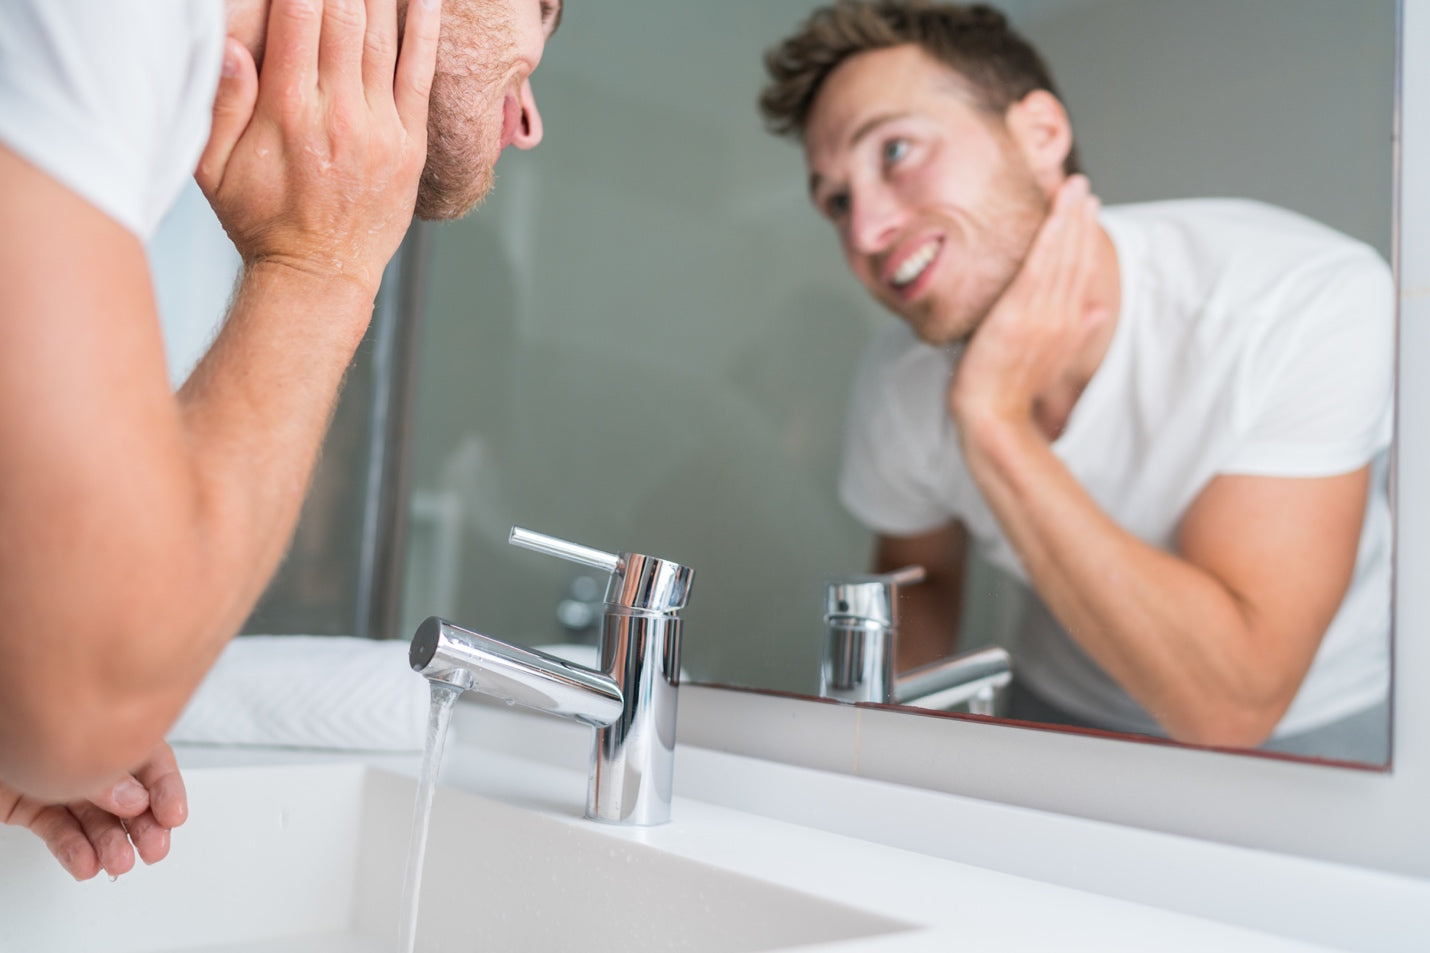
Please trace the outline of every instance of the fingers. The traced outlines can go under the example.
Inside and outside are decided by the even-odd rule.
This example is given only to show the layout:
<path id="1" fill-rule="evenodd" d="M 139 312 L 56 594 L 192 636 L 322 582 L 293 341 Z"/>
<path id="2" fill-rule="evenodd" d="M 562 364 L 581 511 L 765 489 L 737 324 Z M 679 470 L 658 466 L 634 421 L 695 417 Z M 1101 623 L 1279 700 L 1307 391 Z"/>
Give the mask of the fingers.
<path id="1" fill-rule="evenodd" d="M 151 796 L 147 786 L 131 776 L 126 776 L 90 798 L 90 802 L 107 812 L 121 818 L 133 818 L 147 811 L 150 807 Z"/>
<path id="2" fill-rule="evenodd" d="M 366 31 L 363 55 L 363 82 L 370 102 L 391 101 L 394 72 L 397 56 L 398 26 L 395 0 L 366 0 Z"/>
<path id="3" fill-rule="evenodd" d="M 171 842 L 170 829 L 156 820 L 153 812 L 146 812 L 126 822 L 126 826 L 129 839 L 145 864 L 154 864 L 167 856 Z"/>
<path id="4" fill-rule="evenodd" d="M 65 870 L 78 881 L 89 880 L 102 869 L 99 855 L 79 821 L 66 806 L 58 805 L 33 805 L 36 809 L 32 814 L 18 821 L 38 836 Z"/>
<path id="5" fill-rule="evenodd" d="M 1087 177 L 1076 175 L 1068 178 L 1057 192 L 1047 218 L 1035 239 L 1025 265 L 1029 272 L 1027 285 L 1028 301 L 1036 303 L 1041 308 L 1078 308 L 1089 283 L 1095 262 L 1096 215 L 1101 203 L 1091 194 Z"/>
<path id="6" fill-rule="evenodd" d="M 417 141 L 425 141 L 429 99 L 436 60 L 442 0 L 409 0 L 401 49 L 395 73 L 392 92 L 400 121 L 410 136 Z"/>
<path id="7" fill-rule="evenodd" d="M 263 66 L 264 81 L 259 95 L 284 100 L 302 99 L 317 85 L 319 43 L 327 13 L 323 0 L 271 0 L 268 17 Z"/>
<path id="8" fill-rule="evenodd" d="M 1090 193 L 1088 180 L 1079 174 L 1069 178 L 1057 195 L 1054 212 L 1050 219 L 1052 227 L 1051 241 L 1052 275 L 1047 289 L 1057 301 L 1080 304 L 1080 298 L 1075 296 L 1086 245 L 1086 221 L 1085 208 Z"/>
<path id="9" fill-rule="evenodd" d="M 152 864 L 166 857 L 170 846 L 170 829 L 183 823 L 187 816 L 186 790 L 171 748 L 162 742 L 154 750 L 145 764 L 90 799 L 88 807 L 73 806 L 71 810 L 87 838 L 93 843 L 100 862 L 108 873 L 117 876 L 133 867 L 133 851 L 115 841 L 116 836 L 126 837 L 146 864 Z"/>
<path id="10" fill-rule="evenodd" d="M 85 836 L 97 854 L 100 866 L 112 877 L 126 873 L 134 867 L 135 853 L 130 842 L 128 832 L 118 817 L 89 802 L 77 802 L 69 806 L 69 812 L 78 822 Z"/>
<path id="11" fill-rule="evenodd" d="M 258 92 L 257 69 L 251 54 L 242 44 L 229 37 L 225 43 L 222 71 L 214 102 L 210 135 L 195 173 L 196 180 L 206 195 L 212 198 L 221 184 L 223 175 L 236 144 L 248 126 L 253 114 Z"/>
<path id="12" fill-rule="evenodd" d="M 179 827 L 186 820 L 188 807 L 185 786 L 171 748 L 162 742 L 152 753 L 148 761 L 135 772 L 135 778 L 148 790 L 150 811 L 157 824 L 165 828 Z"/>
<path id="13" fill-rule="evenodd" d="M 365 0 L 324 0 L 318 51 L 318 65 L 319 85 L 329 92 L 362 95 L 363 62 L 366 42 L 366 19 Z"/>

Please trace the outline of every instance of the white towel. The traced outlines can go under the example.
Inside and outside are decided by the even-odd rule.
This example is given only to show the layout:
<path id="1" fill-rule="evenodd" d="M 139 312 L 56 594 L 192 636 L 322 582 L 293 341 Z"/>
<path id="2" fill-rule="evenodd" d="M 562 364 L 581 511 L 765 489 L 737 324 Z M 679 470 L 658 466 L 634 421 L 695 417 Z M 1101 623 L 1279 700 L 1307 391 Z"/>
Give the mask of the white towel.
<path id="1" fill-rule="evenodd" d="M 407 658 L 409 643 L 341 637 L 295 636 L 241 636 L 230 642 L 167 737 L 170 742 L 374 751 L 422 751 L 431 703 L 428 681 L 410 668 Z"/>

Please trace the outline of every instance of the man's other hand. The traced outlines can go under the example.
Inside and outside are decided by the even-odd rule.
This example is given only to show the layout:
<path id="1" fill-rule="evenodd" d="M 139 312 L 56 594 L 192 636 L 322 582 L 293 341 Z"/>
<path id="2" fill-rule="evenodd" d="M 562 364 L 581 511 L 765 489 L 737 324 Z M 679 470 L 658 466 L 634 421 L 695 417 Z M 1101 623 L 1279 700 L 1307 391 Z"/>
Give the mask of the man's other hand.
<path id="1" fill-rule="evenodd" d="M 0 783 L 0 818 L 7 824 L 26 827 L 39 836 L 66 871 L 78 881 L 88 880 L 103 870 L 113 878 L 133 869 L 136 854 L 147 864 L 153 864 L 168 855 L 171 829 L 184 823 L 188 809 L 185 788 L 170 747 L 161 743 L 143 765 L 88 799 L 65 804 L 39 802 Z"/>

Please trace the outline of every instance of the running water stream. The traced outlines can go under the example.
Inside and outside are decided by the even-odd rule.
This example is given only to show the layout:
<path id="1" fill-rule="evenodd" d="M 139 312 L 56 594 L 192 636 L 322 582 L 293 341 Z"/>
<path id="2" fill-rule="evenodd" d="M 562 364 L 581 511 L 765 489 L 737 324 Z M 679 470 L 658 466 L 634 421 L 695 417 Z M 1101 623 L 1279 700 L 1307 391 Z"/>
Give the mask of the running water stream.
<path id="1" fill-rule="evenodd" d="M 447 732 L 454 703 L 462 692 L 459 688 L 432 679 L 430 683 L 431 705 L 424 758 L 415 802 L 404 888 L 399 937 L 399 953 L 414 953 L 417 926 L 420 889 L 433 801 Z"/>

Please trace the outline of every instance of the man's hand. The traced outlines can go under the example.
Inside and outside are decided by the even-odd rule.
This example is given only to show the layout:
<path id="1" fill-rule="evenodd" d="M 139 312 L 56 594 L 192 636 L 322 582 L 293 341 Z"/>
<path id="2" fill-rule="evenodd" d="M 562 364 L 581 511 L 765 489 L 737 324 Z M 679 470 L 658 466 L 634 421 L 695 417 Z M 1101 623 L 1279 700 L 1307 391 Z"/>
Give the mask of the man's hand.
<path id="1" fill-rule="evenodd" d="M 396 0 L 272 0 L 261 75 L 247 49 L 232 39 L 227 40 L 222 77 L 215 102 L 211 135 L 195 176 L 246 264 L 278 263 L 326 278 L 346 278 L 374 290 L 411 221 L 419 179 L 426 157 L 428 100 L 435 66 L 440 0 L 411 0 L 399 56 Z"/>
<path id="2" fill-rule="evenodd" d="M 160 743 L 145 764 L 87 800 L 64 804 L 48 804 L 26 797 L 0 783 L 0 817 L 4 823 L 27 827 L 40 837 L 68 873 L 79 881 L 90 879 L 102 869 L 113 877 L 132 870 L 136 851 L 147 865 L 165 858 L 170 848 L 170 831 L 184 822 L 188 809 L 185 788 L 169 745 Z"/>
<path id="3" fill-rule="evenodd" d="M 1062 185 L 1020 271 L 970 340 L 950 388 L 950 410 L 965 439 L 982 423 L 1026 424 L 1034 418 L 1039 398 L 1051 392 L 1069 373 L 1073 360 L 1090 327 L 1108 316 L 1105 311 L 1087 311 L 1087 296 L 1095 262 L 1099 200 L 1090 194 L 1087 178 L 1075 174 Z"/>

